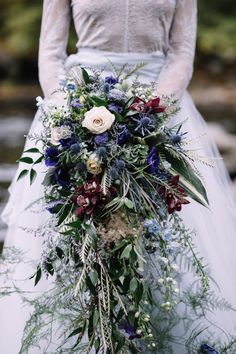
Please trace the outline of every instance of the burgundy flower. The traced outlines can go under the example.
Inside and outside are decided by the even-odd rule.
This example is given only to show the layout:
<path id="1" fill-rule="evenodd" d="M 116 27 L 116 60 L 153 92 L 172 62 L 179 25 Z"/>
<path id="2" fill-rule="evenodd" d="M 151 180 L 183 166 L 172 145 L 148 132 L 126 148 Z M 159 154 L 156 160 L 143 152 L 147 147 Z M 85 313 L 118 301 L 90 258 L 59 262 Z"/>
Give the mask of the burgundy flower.
<path id="1" fill-rule="evenodd" d="M 107 202 L 116 194 L 116 190 L 113 186 L 109 189 L 105 195 L 103 192 L 101 186 L 97 178 L 94 178 L 81 186 L 76 190 L 75 194 L 72 198 L 73 203 L 77 206 L 75 213 L 80 218 L 84 217 L 84 215 L 91 215 L 94 211 L 98 209 L 102 209 Z"/>
<path id="2" fill-rule="evenodd" d="M 142 99 L 136 96 L 133 102 L 129 107 L 129 109 L 143 113 L 159 113 L 164 112 L 166 107 L 162 105 L 160 105 L 160 99 L 161 98 L 157 97 L 146 102 Z"/>
<path id="3" fill-rule="evenodd" d="M 175 176 L 170 179 L 168 183 L 169 187 L 167 187 L 161 186 L 158 190 L 159 195 L 164 199 L 166 203 L 168 208 L 168 212 L 171 214 L 176 211 L 181 211 L 183 205 L 189 204 L 190 202 L 186 199 L 187 195 L 186 191 L 181 187 L 179 185 L 179 176 Z"/>

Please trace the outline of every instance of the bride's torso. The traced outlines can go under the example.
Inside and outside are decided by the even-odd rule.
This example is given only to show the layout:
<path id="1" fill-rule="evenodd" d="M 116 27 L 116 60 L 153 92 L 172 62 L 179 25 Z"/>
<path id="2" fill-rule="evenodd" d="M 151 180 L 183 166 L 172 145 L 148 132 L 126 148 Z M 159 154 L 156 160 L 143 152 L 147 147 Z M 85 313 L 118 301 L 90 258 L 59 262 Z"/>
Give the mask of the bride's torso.
<path id="1" fill-rule="evenodd" d="M 85 47 L 96 48 L 101 50 L 117 52 L 154 52 L 159 50 L 164 53 L 168 50 L 169 34 L 175 10 L 176 0 L 72 0 L 72 8 L 75 27 L 78 37 L 77 47 L 81 48 Z"/>

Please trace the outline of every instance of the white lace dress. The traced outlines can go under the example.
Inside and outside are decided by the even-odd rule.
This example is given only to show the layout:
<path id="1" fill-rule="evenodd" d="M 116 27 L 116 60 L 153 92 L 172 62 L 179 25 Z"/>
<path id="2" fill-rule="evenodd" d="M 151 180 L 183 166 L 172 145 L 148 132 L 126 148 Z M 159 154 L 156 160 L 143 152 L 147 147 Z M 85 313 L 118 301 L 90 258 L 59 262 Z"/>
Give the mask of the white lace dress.
<path id="1" fill-rule="evenodd" d="M 109 70 L 108 58 L 114 65 L 121 66 L 125 63 L 135 64 L 142 61 L 147 63 L 140 75 L 140 80 L 146 82 L 156 80 L 157 95 L 175 94 L 180 100 L 181 110 L 174 120 L 179 121 L 189 118 L 185 128 L 191 138 L 203 136 L 197 146 L 202 155 L 219 157 L 217 150 L 208 133 L 205 122 L 196 109 L 186 89 L 191 79 L 195 49 L 197 6 L 197 0 L 71 0 L 44 0 L 39 56 L 39 74 L 41 86 L 46 98 L 51 98 L 51 94 L 58 86 L 58 79 L 67 67 L 78 64 L 98 68 L 106 68 L 105 73 Z M 204 179 L 210 202 L 209 210 L 193 202 L 184 208 L 181 213 L 186 225 L 197 232 L 195 242 L 199 252 L 204 258 L 209 267 L 211 274 L 219 286 L 221 296 L 225 297 L 236 309 L 236 282 L 235 278 L 236 264 L 235 252 L 236 246 L 236 209 L 228 176 L 222 161 L 217 158 L 214 169 L 206 166 L 199 166 Z M 30 209 L 26 209 L 28 205 L 42 196 L 43 190 L 41 183 L 43 178 L 44 166 L 39 164 L 38 169 L 39 178 L 31 187 L 25 179 L 17 182 L 15 178 L 10 187 L 10 198 L 2 217 L 9 226 L 5 247 L 15 246 L 21 248 L 36 264 L 41 252 L 43 239 L 36 232 L 28 233 L 26 229 L 35 229 L 44 223 L 49 216 L 43 209 L 40 214 Z M 15 294 L 0 301 L 0 351 L 5 354 L 18 354 L 24 325 L 31 311 L 29 307 L 23 307 L 20 300 Z M 235 333 L 236 321 L 236 311 L 225 312 L 215 311 L 209 319 L 222 329 L 214 330 L 214 334 L 224 340 L 228 340 L 228 333 Z M 19 281 L 15 283 L 24 290 L 32 290 L 32 296 L 49 288 L 51 283 L 45 280 L 35 290 L 27 277 L 33 273 L 33 267 L 28 264 L 19 264 L 14 270 L 13 277 Z M 67 57 L 66 50 L 71 16 L 78 36 L 78 54 Z M 29 133 L 40 133 L 42 127 L 37 113 Z M 52 96 L 59 106 L 64 103 L 63 93 L 56 93 Z M 175 345 L 174 353 L 185 354 L 185 349 L 181 346 Z M 41 349 L 31 350 L 30 354 L 40 354 L 46 352 Z M 20 163 L 19 172 L 25 167 Z M 31 142 L 27 139 L 27 146 L 31 146 Z M 180 332 L 182 328 L 176 328 L 176 332 Z"/>

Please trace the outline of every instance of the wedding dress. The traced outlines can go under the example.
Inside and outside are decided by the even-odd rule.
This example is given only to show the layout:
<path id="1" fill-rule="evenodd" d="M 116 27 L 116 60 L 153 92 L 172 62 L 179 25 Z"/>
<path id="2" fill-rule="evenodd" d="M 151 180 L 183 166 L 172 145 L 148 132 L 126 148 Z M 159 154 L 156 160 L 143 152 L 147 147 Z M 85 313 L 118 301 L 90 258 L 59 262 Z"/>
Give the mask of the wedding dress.
<path id="1" fill-rule="evenodd" d="M 51 93 L 58 88 L 59 76 L 72 66 L 81 65 L 86 67 L 104 69 L 104 76 L 112 70 L 110 62 L 117 67 L 121 67 L 126 63 L 133 65 L 143 62 L 147 64 L 139 71 L 139 81 L 147 83 L 155 80 L 157 96 L 175 94 L 179 99 L 181 110 L 171 123 L 180 122 L 188 118 L 184 126 L 190 139 L 198 137 L 197 152 L 203 156 L 214 157 L 214 168 L 199 164 L 199 169 L 203 177 L 208 194 L 210 205 L 208 209 L 194 202 L 183 208 L 181 215 L 187 227 L 196 230 L 195 243 L 198 251 L 208 265 L 210 273 L 217 284 L 216 290 L 236 309 L 236 283 L 235 279 L 236 263 L 235 253 L 236 245 L 236 206 L 227 172 L 207 129 L 206 124 L 194 105 L 186 90 L 192 75 L 196 33 L 197 0 L 94 0 L 44 0 L 39 56 L 39 74 L 41 86 L 47 99 L 52 99 L 59 105 L 65 104 L 64 96 L 62 92 Z M 43 164 L 37 165 L 38 177 L 31 187 L 27 179 L 16 181 L 17 175 L 25 166 L 20 162 L 18 172 L 10 187 L 10 197 L 2 216 L 9 227 L 5 243 L 5 248 L 13 246 L 22 249 L 28 259 L 34 260 L 35 265 L 40 257 L 42 246 L 43 236 L 38 234 L 37 229 L 51 216 L 42 208 L 40 214 L 28 206 L 43 195 L 42 181 L 45 168 Z M 19 352 L 23 328 L 31 310 L 29 306 L 22 306 L 18 295 L 12 295 L 0 301 L 0 351 L 4 354 L 15 354 Z M 30 291 L 33 297 L 49 288 L 51 281 L 43 280 L 35 289 L 29 277 L 35 271 L 32 263 L 21 263 L 14 268 L 12 276 L 16 281 L 16 285 L 25 291 Z M 214 311 L 209 319 L 216 325 L 213 334 L 223 341 L 228 340 L 228 333 L 236 334 L 236 312 L 232 311 L 226 312 Z M 66 50 L 71 14 L 73 18 L 78 38 L 78 53 L 67 57 Z M 29 135 L 42 132 L 39 111 L 35 117 Z M 177 345 L 173 348 L 175 354 L 183 354 L 187 352 L 182 345 Z M 30 354 L 50 353 L 41 348 L 31 349 Z M 186 283 L 191 283 L 191 274 L 186 274 Z M 27 138 L 26 147 L 32 147 L 32 142 Z M 183 329 L 179 327 L 175 331 L 180 333 Z M 28 229 L 33 230 L 29 234 Z"/>

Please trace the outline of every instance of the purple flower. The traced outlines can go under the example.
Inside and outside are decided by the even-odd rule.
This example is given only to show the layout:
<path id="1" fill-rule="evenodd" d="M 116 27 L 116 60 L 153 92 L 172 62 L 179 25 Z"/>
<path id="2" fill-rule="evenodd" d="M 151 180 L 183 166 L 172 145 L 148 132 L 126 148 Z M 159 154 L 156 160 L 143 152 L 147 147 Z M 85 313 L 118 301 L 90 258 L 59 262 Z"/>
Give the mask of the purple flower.
<path id="1" fill-rule="evenodd" d="M 215 348 L 208 346 L 210 345 L 204 344 L 202 344 L 200 350 L 201 348 L 201 353 L 204 354 L 219 354 L 219 352 L 214 349 Z"/>
<path id="2" fill-rule="evenodd" d="M 115 101 L 121 101 L 126 99 L 126 97 L 125 92 L 122 91 L 118 89 L 114 88 L 111 90 L 110 91 L 108 95 L 108 98 Z"/>
<path id="3" fill-rule="evenodd" d="M 138 335 L 136 332 L 134 327 L 127 321 L 124 326 L 124 331 L 125 329 L 126 334 L 128 334 L 130 340 L 137 338 L 140 338 L 141 336 L 142 335 Z"/>
<path id="4" fill-rule="evenodd" d="M 123 130 L 122 131 L 118 133 L 117 141 L 119 145 L 123 145 L 126 142 L 130 135 L 130 133 L 127 127 L 125 126 L 123 126 Z"/>
<path id="5" fill-rule="evenodd" d="M 108 141 L 108 134 L 107 132 L 103 132 L 105 133 L 100 134 L 95 137 L 95 143 L 100 146 L 105 145 Z"/>
<path id="6" fill-rule="evenodd" d="M 72 102 L 72 107 L 75 108 L 83 108 L 84 107 L 82 103 L 81 105 L 79 98 L 74 98 Z"/>
<path id="7" fill-rule="evenodd" d="M 108 106 L 108 108 L 111 112 L 122 113 L 123 109 L 121 106 L 115 103 L 110 103 Z"/>
<path id="8" fill-rule="evenodd" d="M 64 139 L 60 139 L 59 141 L 62 147 L 65 148 L 70 148 L 72 144 L 73 145 L 76 144 L 76 140 L 74 136 L 69 137 L 71 138 Z"/>
<path id="9" fill-rule="evenodd" d="M 160 164 L 160 157 L 158 153 L 156 148 L 154 147 L 153 147 L 150 152 L 147 158 L 147 162 L 150 169 L 151 173 L 156 174 L 158 173 L 158 169 Z"/>
<path id="10" fill-rule="evenodd" d="M 55 171 L 55 177 L 56 181 L 60 186 L 64 187 L 68 187 L 70 184 L 70 177 L 68 173 L 65 169 L 61 168 L 60 168 Z"/>
<path id="11" fill-rule="evenodd" d="M 105 78 L 105 83 L 107 83 L 111 85 L 114 85 L 119 82 L 119 79 L 114 77 L 111 75 L 106 77 Z"/>
<path id="12" fill-rule="evenodd" d="M 59 152 L 57 148 L 53 147 L 50 147 L 46 149 L 45 154 L 45 162 L 46 166 L 57 166 L 59 162 Z"/>

